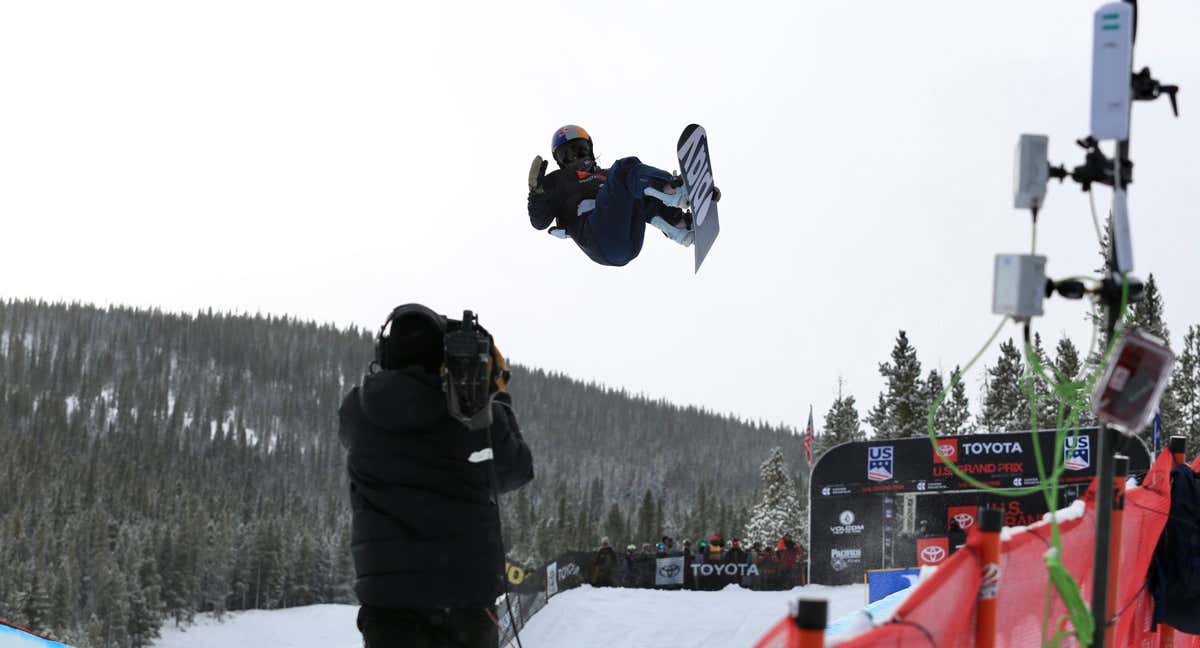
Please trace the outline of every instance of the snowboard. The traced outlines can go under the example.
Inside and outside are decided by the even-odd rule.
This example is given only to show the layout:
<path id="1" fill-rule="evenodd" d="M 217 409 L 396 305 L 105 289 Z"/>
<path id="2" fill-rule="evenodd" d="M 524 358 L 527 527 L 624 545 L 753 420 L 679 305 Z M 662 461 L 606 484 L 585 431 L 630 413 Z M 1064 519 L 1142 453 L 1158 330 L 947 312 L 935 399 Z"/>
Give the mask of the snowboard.
<path id="1" fill-rule="evenodd" d="M 719 233 L 719 226 L 716 201 L 712 199 L 714 185 L 708 145 L 705 129 L 697 124 L 689 124 L 678 138 L 677 155 L 688 201 L 692 214 L 694 234 L 695 264 L 695 273 L 698 271 Z"/>

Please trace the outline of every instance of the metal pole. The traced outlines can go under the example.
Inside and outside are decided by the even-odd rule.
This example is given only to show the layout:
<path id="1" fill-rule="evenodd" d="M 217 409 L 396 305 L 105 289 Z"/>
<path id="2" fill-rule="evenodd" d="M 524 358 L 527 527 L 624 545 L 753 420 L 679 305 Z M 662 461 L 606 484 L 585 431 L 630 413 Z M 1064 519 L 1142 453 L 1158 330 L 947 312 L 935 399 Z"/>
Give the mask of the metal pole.
<path id="1" fill-rule="evenodd" d="M 1115 430 L 1104 424 L 1098 432 L 1097 516 L 1093 579 L 1092 613 L 1094 622 L 1094 647 L 1103 648 L 1107 620 L 1108 594 L 1106 585 L 1108 578 L 1113 499 L 1112 485 L 1114 476 Z M 1108 295 L 1106 299 L 1106 324 L 1105 349 L 1110 347 L 1115 332 L 1120 306 L 1122 292 Z M 1117 141 L 1114 159 L 1114 191 L 1124 188 L 1129 180 L 1121 175 L 1122 164 L 1129 159 L 1129 139 Z M 1109 254 L 1111 270 L 1114 274 L 1118 265 L 1116 255 L 1117 244 L 1113 239 L 1117 234 L 1110 214 L 1109 223 L 1110 227 Z"/>
<path id="2" fill-rule="evenodd" d="M 1096 505 L 1097 517 L 1093 575 L 1092 582 L 1092 612 L 1094 623 L 1094 647 L 1103 648 L 1108 619 L 1107 613 L 1108 607 L 1108 580 L 1113 498 L 1112 486 L 1115 472 L 1112 437 L 1114 433 L 1106 424 L 1099 431 L 1098 453 L 1099 469 L 1097 477 L 1097 501 Z"/>
<path id="3" fill-rule="evenodd" d="M 1114 457 L 1115 476 L 1109 487 L 1114 495 L 1113 509 L 1112 548 L 1108 579 L 1106 583 L 1108 598 L 1106 616 L 1114 622 L 1104 630 L 1104 641 L 1110 646 L 1117 646 L 1115 634 L 1116 628 L 1115 618 L 1119 589 L 1118 585 L 1122 546 L 1124 508 L 1126 484 L 1128 478 L 1129 458 L 1119 454 Z"/>

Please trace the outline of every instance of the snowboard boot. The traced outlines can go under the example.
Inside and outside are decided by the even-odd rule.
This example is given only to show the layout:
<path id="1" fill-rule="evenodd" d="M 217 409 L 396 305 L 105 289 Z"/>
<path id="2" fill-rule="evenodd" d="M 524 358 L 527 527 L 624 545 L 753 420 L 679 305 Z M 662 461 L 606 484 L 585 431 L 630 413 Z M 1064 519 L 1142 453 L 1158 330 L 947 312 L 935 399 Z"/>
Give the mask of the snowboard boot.
<path id="1" fill-rule="evenodd" d="M 661 216 L 656 215 L 651 219 L 650 224 L 659 229 L 669 238 L 677 243 L 686 247 L 691 246 L 694 240 L 694 232 L 684 227 L 677 227 L 673 225 Z"/>
<path id="2" fill-rule="evenodd" d="M 649 187 L 644 190 L 644 194 L 659 200 L 669 207 L 684 209 L 688 208 L 688 202 L 686 192 L 683 186 L 682 178 L 676 176 L 663 186 L 661 190 L 653 187 Z"/>

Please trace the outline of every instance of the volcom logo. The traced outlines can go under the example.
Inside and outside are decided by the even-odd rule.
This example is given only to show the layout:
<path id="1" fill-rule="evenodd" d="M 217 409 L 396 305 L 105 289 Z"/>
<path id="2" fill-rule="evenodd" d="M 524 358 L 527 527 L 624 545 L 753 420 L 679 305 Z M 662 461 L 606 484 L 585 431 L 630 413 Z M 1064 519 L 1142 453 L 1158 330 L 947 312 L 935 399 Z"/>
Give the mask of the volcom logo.
<path id="1" fill-rule="evenodd" d="M 830 532 L 836 535 L 857 534 L 863 533 L 865 527 L 861 524 L 855 524 L 855 516 L 853 512 L 849 510 L 844 510 L 839 516 L 840 525 L 830 526 Z"/>
<path id="2" fill-rule="evenodd" d="M 1067 469 L 1076 471 L 1087 469 L 1090 465 L 1090 438 L 1086 436 L 1078 436 L 1073 439 L 1068 436 L 1064 441 L 1064 450 L 1065 466 Z"/>
<path id="3" fill-rule="evenodd" d="M 940 562 L 945 559 L 947 551 L 939 546 L 934 545 L 932 546 L 928 546 L 921 550 L 921 558 L 927 563 L 931 564 Z"/>
<path id="4" fill-rule="evenodd" d="M 692 212 L 696 217 L 695 227 L 700 227 L 706 218 L 711 199 L 711 191 L 713 182 L 704 129 L 696 128 L 679 150 L 678 154 L 689 191 L 688 201 L 692 206 Z"/>

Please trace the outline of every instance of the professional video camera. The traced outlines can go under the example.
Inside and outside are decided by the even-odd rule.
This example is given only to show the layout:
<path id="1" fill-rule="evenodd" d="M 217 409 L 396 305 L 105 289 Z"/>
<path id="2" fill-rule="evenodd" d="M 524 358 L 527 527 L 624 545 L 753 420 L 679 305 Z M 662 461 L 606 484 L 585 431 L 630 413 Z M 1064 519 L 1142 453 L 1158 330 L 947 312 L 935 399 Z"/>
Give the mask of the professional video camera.
<path id="1" fill-rule="evenodd" d="M 431 330 L 436 330 L 441 342 L 440 365 L 437 370 L 450 414 L 472 429 L 481 429 L 490 425 L 492 420 L 490 402 L 511 377 L 508 368 L 495 346 L 491 334 L 478 323 L 478 315 L 465 309 L 461 320 L 449 319 L 420 304 L 406 304 L 393 310 L 380 330 L 376 344 L 376 365 L 384 365 L 383 344 L 391 338 L 391 325 L 404 318 L 419 318 Z M 433 346 L 437 341 L 420 336 L 413 343 L 428 345 L 430 353 L 436 353 Z"/>

